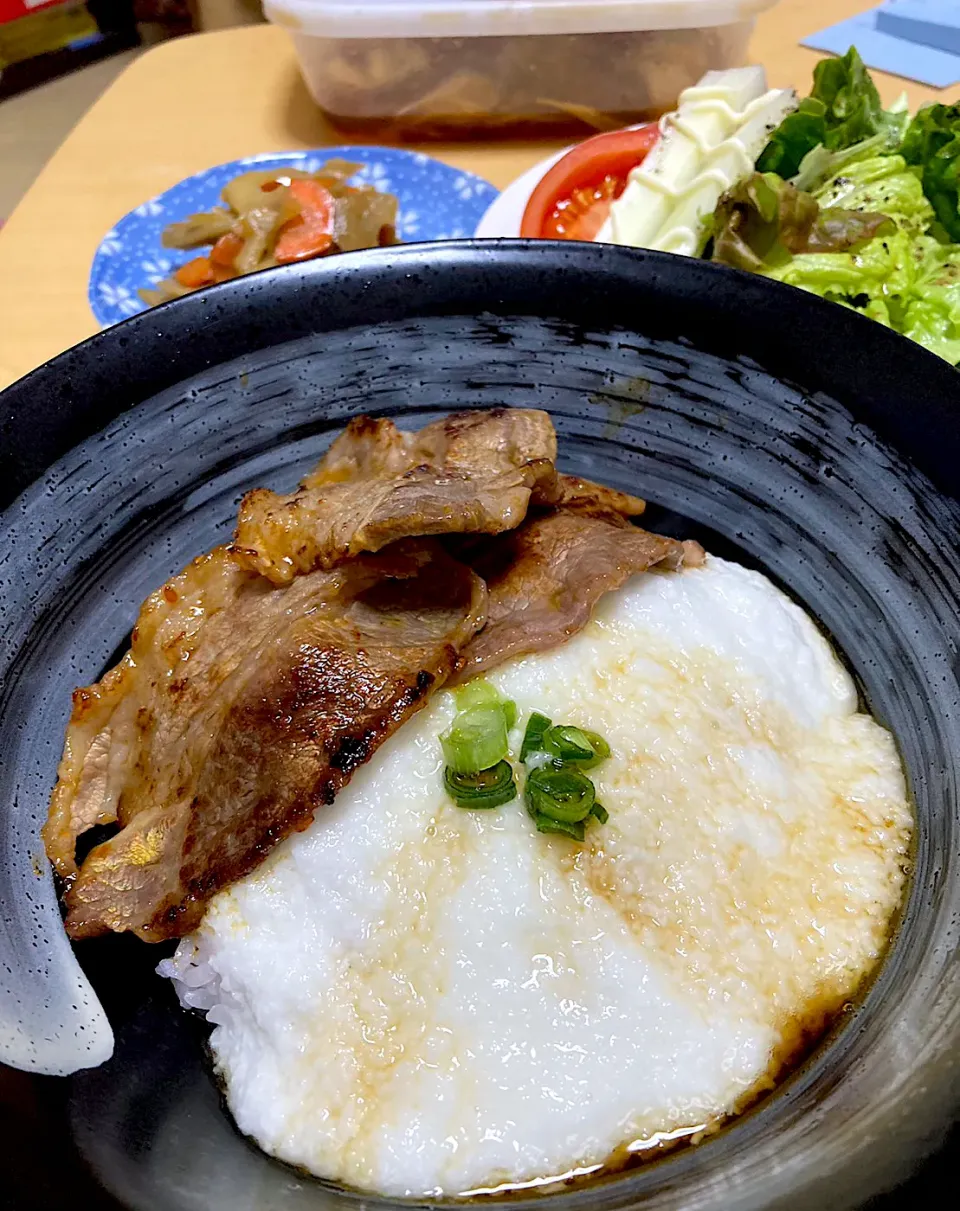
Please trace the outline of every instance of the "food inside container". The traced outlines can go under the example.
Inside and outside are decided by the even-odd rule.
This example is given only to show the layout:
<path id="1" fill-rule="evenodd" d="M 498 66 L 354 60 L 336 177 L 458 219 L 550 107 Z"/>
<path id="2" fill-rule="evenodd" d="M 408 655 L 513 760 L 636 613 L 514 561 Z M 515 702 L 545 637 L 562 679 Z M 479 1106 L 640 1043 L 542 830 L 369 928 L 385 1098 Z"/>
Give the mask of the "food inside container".
<path id="1" fill-rule="evenodd" d="M 378 0 L 374 3 L 348 4 L 341 0 L 264 0 L 268 19 L 290 29 L 308 91 L 335 123 L 345 128 L 387 130 L 393 138 L 576 132 L 612 129 L 671 109 L 679 93 L 708 71 L 744 62 L 755 13 L 771 7 L 774 0 L 578 0 L 535 0 L 521 7 L 504 0 Z"/>

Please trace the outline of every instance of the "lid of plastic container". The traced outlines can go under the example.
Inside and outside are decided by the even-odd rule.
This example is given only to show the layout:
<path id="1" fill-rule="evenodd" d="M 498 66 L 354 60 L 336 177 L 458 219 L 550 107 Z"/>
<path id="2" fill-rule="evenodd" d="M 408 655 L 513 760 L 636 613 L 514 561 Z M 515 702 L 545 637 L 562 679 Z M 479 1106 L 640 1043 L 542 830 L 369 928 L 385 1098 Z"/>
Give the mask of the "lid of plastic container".
<path id="1" fill-rule="evenodd" d="M 263 0 L 266 17 L 294 33 L 333 39 L 366 38 L 431 38 L 625 32 L 716 27 L 752 19 L 757 13 L 772 7 L 778 0 Z"/>

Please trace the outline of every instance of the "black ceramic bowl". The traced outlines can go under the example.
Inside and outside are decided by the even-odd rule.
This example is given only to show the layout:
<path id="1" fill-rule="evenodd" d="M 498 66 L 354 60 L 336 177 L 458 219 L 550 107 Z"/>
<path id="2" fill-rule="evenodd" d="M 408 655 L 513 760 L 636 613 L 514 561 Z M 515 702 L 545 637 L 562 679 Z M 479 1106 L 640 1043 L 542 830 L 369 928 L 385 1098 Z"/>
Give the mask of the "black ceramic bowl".
<path id="1" fill-rule="evenodd" d="M 898 932 L 876 981 L 806 1065 L 752 1112 L 703 1144 L 617 1178 L 540 1200 L 551 1210 L 852 1208 L 904 1177 L 957 1113 L 960 1036 L 960 856 L 956 759 L 960 741 L 956 618 L 960 601 L 960 376 L 929 354 L 854 314 L 778 284 L 698 262 L 607 247 L 516 243 L 438 245 L 362 253 L 241 279 L 130 320 L 41 368 L 0 396 L 0 678 L 0 1047 L 43 1067 L 90 1013 L 80 996 L 60 1011 L 56 992 L 71 964 L 36 835 L 55 773 L 72 686 L 94 680 L 117 653 L 146 592 L 229 532 L 239 494 L 255 484 L 289 489 L 347 417 L 362 411 L 397 417 L 412 428 L 449 409 L 507 404 L 548 408 L 560 432 L 564 467 L 648 497 L 651 526 L 700 537 L 708 548 L 765 569 L 821 621 L 849 663 L 871 710 L 896 734 L 919 818 L 915 868 Z M 128 1207 L 143 1211 L 289 1211 L 390 1206 L 298 1177 L 260 1154 L 234 1133 L 203 1064 L 203 1032 L 152 974 L 159 951 L 123 936 L 82 945 L 77 953 L 117 1032 L 114 1059 L 69 1079 L 3 1072 L 4 1207 Z M 924 1198 L 915 1184 L 896 1198 L 906 1208 Z"/>

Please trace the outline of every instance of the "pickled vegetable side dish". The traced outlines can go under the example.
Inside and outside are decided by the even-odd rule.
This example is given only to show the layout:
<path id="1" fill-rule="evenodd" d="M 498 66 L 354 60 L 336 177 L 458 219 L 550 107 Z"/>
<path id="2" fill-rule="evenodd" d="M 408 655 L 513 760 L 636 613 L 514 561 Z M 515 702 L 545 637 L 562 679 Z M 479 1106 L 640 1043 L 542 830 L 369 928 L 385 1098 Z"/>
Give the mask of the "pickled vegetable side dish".
<path id="1" fill-rule="evenodd" d="M 362 165 L 333 158 L 312 174 L 296 168 L 248 171 L 231 180 L 221 192 L 224 205 L 171 224 L 163 231 L 163 246 L 174 249 L 197 249 L 198 255 L 179 267 L 172 276 L 138 293 L 151 307 L 200 288 L 261 269 L 337 253 L 396 243 L 397 198 L 367 185 L 347 184 Z"/>

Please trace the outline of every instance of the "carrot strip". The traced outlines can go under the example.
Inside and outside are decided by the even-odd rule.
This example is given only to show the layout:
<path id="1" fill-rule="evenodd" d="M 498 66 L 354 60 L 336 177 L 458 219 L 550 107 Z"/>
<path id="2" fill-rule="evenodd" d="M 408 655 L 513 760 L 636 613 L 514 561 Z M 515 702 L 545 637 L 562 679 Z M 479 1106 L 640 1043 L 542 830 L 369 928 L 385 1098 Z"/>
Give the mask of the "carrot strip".
<path id="1" fill-rule="evenodd" d="M 214 280 L 213 268 L 210 259 L 204 255 L 193 259 L 178 268 L 174 275 L 177 281 L 183 286 L 193 289 L 212 284 Z"/>
<path id="2" fill-rule="evenodd" d="M 235 259 L 244 248 L 244 241 L 241 236 L 233 232 L 229 232 L 217 240 L 210 253 L 210 260 L 214 266 L 219 266 L 231 269 L 235 267 Z"/>
<path id="3" fill-rule="evenodd" d="M 309 179 L 291 181 L 289 188 L 290 194 L 300 207 L 300 213 L 282 226 L 274 250 L 275 260 L 281 264 L 310 259 L 328 251 L 333 245 L 335 199 L 330 191 L 317 181 Z"/>

